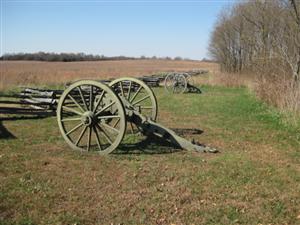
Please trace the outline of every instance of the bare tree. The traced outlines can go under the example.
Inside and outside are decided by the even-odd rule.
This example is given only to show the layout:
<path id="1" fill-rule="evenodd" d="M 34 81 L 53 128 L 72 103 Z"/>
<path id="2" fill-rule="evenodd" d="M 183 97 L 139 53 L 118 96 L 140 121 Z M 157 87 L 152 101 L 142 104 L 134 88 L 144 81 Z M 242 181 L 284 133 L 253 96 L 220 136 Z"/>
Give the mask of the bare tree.
<path id="1" fill-rule="evenodd" d="M 299 13 L 300 9 L 300 5 L 299 1 L 291 0 L 287 2 L 283 2 L 285 3 L 283 6 L 285 9 L 283 16 L 280 17 L 280 22 L 278 26 L 278 30 L 275 36 L 276 42 L 277 40 L 277 45 L 280 55 L 287 63 L 289 65 L 292 72 L 293 78 L 295 82 L 300 81 L 300 17 Z"/>
<path id="2" fill-rule="evenodd" d="M 209 48 L 212 57 L 220 63 L 222 69 L 231 72 L 241 72 L 258 66 L 263 67 L 272 65 L 277 66 L 288 67 L 295 82 L 300 81 L 300 0 L 275 0 L 271 1 L 259 0 L 253 0 L 244 2 L 238 3 L 229 10 L 223 11 L 220 15 L 211 36 L 211 40 Z"/>

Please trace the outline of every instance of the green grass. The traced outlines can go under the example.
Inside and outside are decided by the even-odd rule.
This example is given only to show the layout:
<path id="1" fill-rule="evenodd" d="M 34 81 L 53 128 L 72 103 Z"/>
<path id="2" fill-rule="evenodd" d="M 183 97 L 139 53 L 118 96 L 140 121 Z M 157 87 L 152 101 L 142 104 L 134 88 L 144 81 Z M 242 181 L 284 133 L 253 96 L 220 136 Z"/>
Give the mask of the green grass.
<path id="1" fill-rule="evenodd" d="M 0 139 L 0 224 L 173 224 L 300 224 L 300 204 L 300 126 L 291 126 L 284 123 L 284 116 L 259 101 L 245 88 L 229 88 L 204 86 L 202 94 L 167 95 L 163 89 L 155 89 L 159 106 L 159 122 L 171 128 L 190 129 L 200 129 L 205 131 L 201 134 L 185 133 L 185 137 L 221 149 L 219 154 L 206 154 L 182 151 L 173 152 L 172 148 L 159 146 L 159 143 L 141 147 L 137 144 L 143 137 L 126 137 L 118 153 L 103 157 L 93 154 L 84 154 L 72 151 L 60 136 L 55 119 L 4 121 L 5 127 L 15 135 L 16 139 Z M 130 151 L 123 153 L 127 146 L 133 144 Z"/>

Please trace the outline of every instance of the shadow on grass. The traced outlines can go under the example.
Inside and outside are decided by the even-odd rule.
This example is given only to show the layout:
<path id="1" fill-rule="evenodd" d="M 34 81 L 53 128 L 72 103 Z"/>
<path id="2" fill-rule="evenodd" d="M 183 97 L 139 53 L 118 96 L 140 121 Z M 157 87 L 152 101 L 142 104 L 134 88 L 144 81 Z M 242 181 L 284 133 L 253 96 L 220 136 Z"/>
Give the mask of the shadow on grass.
<path id="1" fill-rule="evenodd" d="M 201 89 L 193 85 L 189 84 L 188 85 L 188 92 L 187 93 L 201 94 L 202 93 Z"/>
<path id="2" fill-rule="evenodd" d="M 204 131 L 199 129 L 181 128 L 171 128 L 176 134 L 180 136 L 187 135 L 187 134 L 190 135 L 199 135 L 203 133 L 204 133 Z"/>
<path id="3" fill-rule="evenodd" d="M 122 144 L 112 153 L 115 154 L 165 154 L 177 152 L 182 151 L 179 147 L 169 142 L 168 141 L 154 135 L 149 135 L 143 140 L 137 143 L 132 144 L 126 143 L 127 144 Z"/>
<path id="4" fill-rule="evenodd" d="M 166 154 L 184 151 L 184 150 L 179 147 L 178 145 L 174 144 L 169 141 L 165 139 L 152 134 L 147 136 L 142 141 L 132 144 L 122 144 L 112 153 L 115 154 Z M 188 129 L 174 128 L 173 130 L 182 137 L 182 134 L 202 134 L 203 132 L 202 130 L 196 129 Z"/>
<path id="5" fill-rule="evenodd" d="M 16 137 L 10 132 L 9 132 L 3 124 L 1 120 L 0 121 L 0 139 L 15 139 Z"/>
<path id="6" fill-rule="evenodd" d="M 11 121 L 26 120 L 39 119 L 43 119 L 48 117 L 50 116 L 46 116 L 35 115 L 31 116 L 14 116 L 2 118 L 0 118 L 0 139 L 15 139 L 16 137 L 3 125 L 3 121 Z"/>

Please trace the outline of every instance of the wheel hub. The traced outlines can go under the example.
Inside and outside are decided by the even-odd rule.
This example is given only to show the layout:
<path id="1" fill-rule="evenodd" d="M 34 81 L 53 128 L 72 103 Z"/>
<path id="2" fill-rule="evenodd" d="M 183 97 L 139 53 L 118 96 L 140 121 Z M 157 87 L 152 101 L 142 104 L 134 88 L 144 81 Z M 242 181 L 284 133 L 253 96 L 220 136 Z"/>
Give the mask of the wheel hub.
<path id="1" fill-rule="evenodd" d="M 88 111 L 84 113 L 81 118 L 82 123 L 86 126 L 89 126 L 93 123 L 95 115 L 94 114 L 92 111 Z"/>

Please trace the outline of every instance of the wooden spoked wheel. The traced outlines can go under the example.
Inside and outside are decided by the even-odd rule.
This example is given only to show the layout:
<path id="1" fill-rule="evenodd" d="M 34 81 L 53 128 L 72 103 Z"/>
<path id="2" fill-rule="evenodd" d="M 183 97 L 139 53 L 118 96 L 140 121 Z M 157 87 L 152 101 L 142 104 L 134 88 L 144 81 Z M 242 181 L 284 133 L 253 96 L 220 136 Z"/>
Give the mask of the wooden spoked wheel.
<path id="1" fill-rule="evenodd" d="M 186 91 L 187 87 L 187 80 L 184 74 L 170 74 L 166 76 L 165 81 L 165 89 L 170 93 L 183 93 Z"/>
<path id="2" fill-rule="evenodd" d="M 177 93 L 184 93 L 186 91 L 187 87 L 187 81 L 186 77 L 182 74 L 180 74 L 176 76 L 175 79 L 176 80 L 173 88 L 174 91 L 172 92 Z"/>
<path id="3" fill-rule="evenodd" d="M 57 117 L 59 128 L 63 137 L 71 148 L 75 150 L 86 151 L 96 151 L 100 154 L 108 154 L 117 148 L 124 136 L 126 129 L 126 120 L 125 111 L 121 101 L 117 95 L 106 85 L 97 81 L 85 80 L 72 83 L 63 93 L 59 101 L 57 111 Z"/>
<path id="4" fill-rule="evenodd" d="M 129 77 L 123 77 L 125 78 L 120 78 L 112 81 L 109 85 L 113 90 L 114 92 L 118 94 L 125 107 L 132 107 L 132 108 L 153 121 L 156 121 L 157 115 L 157 111 L 158 107 L 156 98 L 151 88 L 142 81 L 138 79 Z M 128 118 L 129 127 L 132 133 L 136 133 L 139 131 L 132 121 Z"/>
<path id="5" fill-rule="evenodd" d="M 165 78 L 164 85 L 166 91 L 170 93 L 173 93 L 173 88 L 175 79 L 174 78 L 176 74 L 172 73 L 168 74 Z"/>

